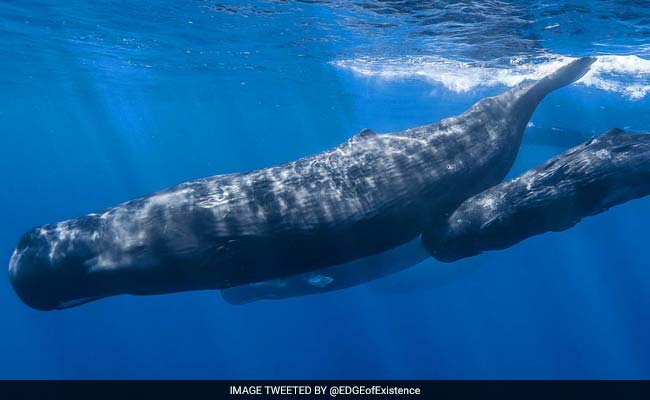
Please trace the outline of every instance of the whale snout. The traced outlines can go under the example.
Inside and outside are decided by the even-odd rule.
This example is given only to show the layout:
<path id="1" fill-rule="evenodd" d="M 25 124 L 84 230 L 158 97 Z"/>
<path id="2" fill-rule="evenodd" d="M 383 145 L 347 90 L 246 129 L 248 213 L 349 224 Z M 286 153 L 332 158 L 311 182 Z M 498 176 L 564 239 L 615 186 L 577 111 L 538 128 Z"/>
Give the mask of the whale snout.
<path id="1" fill-rule="evenodd" d="M 55 257 L 56 246 L 61 244 L 52 241 L 48 236 L 46 228 L 34 228 L 22 236 L 10 260 L 9 269 L 9 279 L 16 293 L 23 302 L 34 309 L 43 310 L 49 310 L 65 308 L 88 301 L 81 292 L 85 283 L 85 267 L 73 257 Z"/>
<path id="2" fill-rule="evenodd" d="M 9 279 L 16 293 L 24 303 L 36 309 L 45 310 L 56 308 L 55 293 L 51 286 L 52 282 L 53 267 L 48 255 L 48 244 L 45 238 L 36 227 L 22 236 L 11 258 L 9 266 Z"/>

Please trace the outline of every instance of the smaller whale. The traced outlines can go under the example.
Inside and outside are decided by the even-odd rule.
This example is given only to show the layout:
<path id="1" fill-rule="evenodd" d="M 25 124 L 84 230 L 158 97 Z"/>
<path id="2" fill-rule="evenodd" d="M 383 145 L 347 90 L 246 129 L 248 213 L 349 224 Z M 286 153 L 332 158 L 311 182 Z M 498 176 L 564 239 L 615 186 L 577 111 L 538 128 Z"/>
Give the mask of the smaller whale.
<path id="1" fill-rule="evenodd" d="M 448 218 L 446 224 L 434 226 L 423 234 L 422 243 L 432 256 L 441 261 L 450 262 L 477 255 L 484 251 L 504 249 L 512 246 L 529 237 L 551 231 L 563 231 L 575 225 L 583 218 L 601 213 L 612 207 L 650 194 L 650 135 L 641 133 L 628 133 L 615 129 L 575 147 L 516 178 L 488 189 L 464 201 Z"/>

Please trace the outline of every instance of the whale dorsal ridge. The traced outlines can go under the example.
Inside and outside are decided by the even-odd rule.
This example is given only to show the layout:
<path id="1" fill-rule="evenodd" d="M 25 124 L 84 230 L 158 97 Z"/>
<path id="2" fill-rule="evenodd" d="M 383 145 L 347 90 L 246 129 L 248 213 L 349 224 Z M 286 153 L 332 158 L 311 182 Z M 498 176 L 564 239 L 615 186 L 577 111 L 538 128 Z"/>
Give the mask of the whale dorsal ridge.
<path id="1" fill-rule="evenodd" d="M 365 137 L 372 136 L 376 135 L 376 131 L 375 133 L 373 130 L 366 128 L 362 130 L 356 135 L 354 136 L 361 137 Z"/>
<path id="2" fill-rule="evenodd" d="M 613 128 L 603 134 L 604 135 L 616 135 L 625 134 L 626 132 L 625 130 L 618 128 Z"/>
<path id="3" fill-rule="evenodd" d="M 353 141 L 366 139 L 373 136 L 378 135 L 373 130 L 366 128 L 365 128 L 358 133 L 351 137 L 351 141 L 352 139 Z"/>

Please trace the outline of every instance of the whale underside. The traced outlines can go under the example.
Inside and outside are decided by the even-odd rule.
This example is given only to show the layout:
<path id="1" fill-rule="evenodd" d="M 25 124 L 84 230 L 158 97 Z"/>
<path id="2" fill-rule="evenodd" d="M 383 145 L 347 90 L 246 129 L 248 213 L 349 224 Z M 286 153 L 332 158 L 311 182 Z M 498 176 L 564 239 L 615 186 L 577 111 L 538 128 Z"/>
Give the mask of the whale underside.
<path id="1" fill-rule="evenodd" d="M 587 72 L 594 58 L 581 58 L 539 81 L 522 84 L 499 95 L 481 100 L 464 113 L 433 124 L 386 134 L 365 130 L 338 146 L 318 154 L 269 168 L 244 173 L 214 176 L 184 183 L 170 189 L 79 218 L 34 228 L 21 237 L 10 261 L 9 276 L 16 293 L 29 306 L 44 310 L 64 308 L 116 294 L 157 294 L 191 290 L 221 289 L 314 271 L 382 253 L 417 239 L 429 227 L 442 220 L 463 201 L 500 182 L 510 170 L 520 146 L 523 132 L 537 105 L 549 92 L 574 82 Z"/>
<path id="2" fill-rule="evenodd" d="M 422 236 L 422 247 L 415 241 L 380 255 L 365 258 L 352 263 L 303 274 L 220 290 L 223 298 L 231 304 L 244 304 L 259 300 L 273 300 L 328 292 L 358 285 L 411 268 L 426 258 L 426 251 L 439 261 L 452 262 L 477 255 L 485 251 L 506 249 L 528 238 L 547 232 L 559 232 L 570 228 L 586 217 L 599 214 L 615 206 L 650 194 L 650 135 L 645 133 L 626 133 L 619 129 L 614 129 L 578 145 L 515 178 L 492 187 L 464 201 L 444 220 L 430 226 Z"/>

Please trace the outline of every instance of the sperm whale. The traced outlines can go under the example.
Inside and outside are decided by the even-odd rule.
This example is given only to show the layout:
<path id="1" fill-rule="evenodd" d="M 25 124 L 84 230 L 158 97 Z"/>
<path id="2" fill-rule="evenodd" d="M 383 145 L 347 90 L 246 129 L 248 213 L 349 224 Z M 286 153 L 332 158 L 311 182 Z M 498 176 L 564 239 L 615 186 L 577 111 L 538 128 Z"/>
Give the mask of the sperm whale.
<path id="1" fill-rule="evenodd" d="M 464 113 L 436 123 L 387 134 L 378 134 L 366 129 L 338 146 L 315 155 L 261 170 L 199 179 L 83 217 L 34 228 L 21 237 L 10 261 L 9 276 L 17 295 L 29 306 L 43 310 L 66 308 L 108 296 L 122 294 L 158 294 L 192 290 L 219 289 L 317 270 L 383 252 L 417 238 L 425 228 L 466 199 L 500 182 L 510 169 L 518 152 L 526 125 L 540 101 L 550 92 L 575 81 L 585 74 L 595 58 L 580 58 L 537 82 L 522 84 L 499 95 L 481 100 Z"/>
<path id="2" fill-rule="evenodd" d="M 590 140 L 563 153 L 511 180 L 495 186 L 464 201 L 449 217 L 446 223 L 425 231 L 422 237 L 422 242 L 431 255 L 441 261 L 450 262 L 480 254 L 484 251 L 508 248 L 529 237 L 552 231 L 562 231 L 570 228 L 586 217 L 601 213 L 615 206 L 650 194 L 650 134 L 628 133 L 615 129 Z"/>

